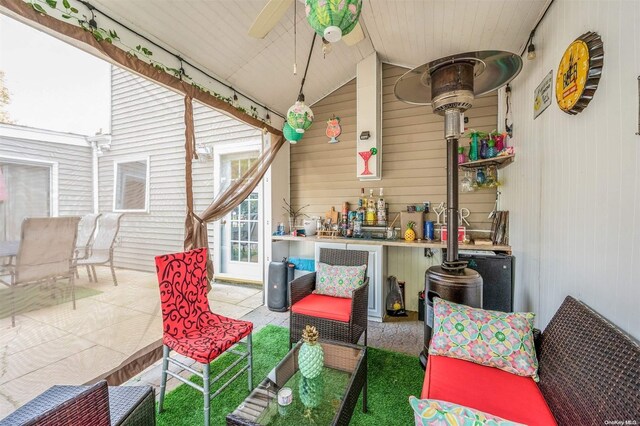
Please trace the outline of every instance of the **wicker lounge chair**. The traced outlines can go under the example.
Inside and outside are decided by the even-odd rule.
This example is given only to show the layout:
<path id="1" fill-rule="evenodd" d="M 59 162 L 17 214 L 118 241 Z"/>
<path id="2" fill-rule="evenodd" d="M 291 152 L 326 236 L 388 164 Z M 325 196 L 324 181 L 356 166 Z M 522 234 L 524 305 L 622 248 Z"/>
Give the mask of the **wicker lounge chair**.
<path id="1" fill-rule="evenodd" d="M 294 280 L 289 283 L 289 303 L 291 307 L 290 320 L 290 347 L 299 340 L 306 325 L 312 325 L 317 328 L 322 339 L 327 339 L 356 344 L 364 333 L 364 345 L 367 346 L 368 304 L 368 289 L 369 279 L 366 278 L 364 284 L 357 289 L 353 293 L 348 321 L 330 319 L 333 315 L 329 312 L 320 316 L 296 313 L 295 304 L 310 296 L 315 288 L 316 280 L 316 273 L 309 273 Z M 365 251 L 330 249 L 321 248 L 319 261 L 325 264 L 351 266 L 367 265 L 369 254 Z"/>

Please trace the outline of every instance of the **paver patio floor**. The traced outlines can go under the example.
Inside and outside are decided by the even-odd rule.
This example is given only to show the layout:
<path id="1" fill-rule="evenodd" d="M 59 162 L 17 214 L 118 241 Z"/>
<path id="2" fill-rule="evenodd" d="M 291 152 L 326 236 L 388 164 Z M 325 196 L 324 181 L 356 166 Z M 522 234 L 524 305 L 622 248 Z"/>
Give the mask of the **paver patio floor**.
<path id="1" fill-rule="evenodd" d="M 11 327 L 11 318 L 0 319 L 0 419 L 55 384 L 85 384 L 116 367 L 134 352 L 162 338 L 162 322 L 156 274 L 129 270 L 116 269 L 119 286 L 114 286 L 108 268 L 97 267 L 98 283 L 90 283 L 83 270 L 75 284 L 97 290 L 102 293 L 77 300 L 77 309 L 73 310 L 70 302 L 16 315 L 16 327 Z M 222 315 L 252 321 L 256 331 L 268 324 L 273 324 L 288 327 L 289 314 L 269 311 L 263 304 L 263 292 L 258 286 L 215 283 L 209 295 L 211 310 Z M 369 345 L 417 355 L 422 345 L 422 322 L 414 321 L 369 323 Z M 160 379 L 160 360 L 128 382 L 127 385 L 148 384 L 158 387 Z M 181 383 L 172 377 L 167 384 L 170 390 Z M 182 359 L 188 366 L 194 361 Z M 181 372 L 185 377 L 191 373 Z"/>

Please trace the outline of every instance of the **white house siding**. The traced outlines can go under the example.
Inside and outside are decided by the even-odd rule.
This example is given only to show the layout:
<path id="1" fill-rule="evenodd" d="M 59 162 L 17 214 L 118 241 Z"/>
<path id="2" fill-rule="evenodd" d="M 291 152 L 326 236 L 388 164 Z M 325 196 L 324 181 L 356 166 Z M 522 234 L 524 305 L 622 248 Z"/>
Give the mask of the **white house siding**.
<path id="1" fill-rule="evenodd" d="M 25 127 L 2 124 L 0 128 L 0 163 L 20 160 L 38 162 L 57 163 L 57 197 L 58 215 L 82 215 L 92 212 L 92 150 L 86 141 L 85 136 L 69 134 Z"/>
<path id="2" fill-rule="evenodd" d="M 182 96 L 158 85 L 114 66 L 112 72 L 112 138 L 111 149 L 100 156 L 99 161 L 100 191 L 100 211 L 113 211 L 114 161 L 132 160 L 149 157 L 149 204 L 147 213 L 125 213 L 115 251 L 115 263 L 119 267 L 148 271 L 154 271 L 154 255 L 180 251 L 183 243 L 186 198 L 185 194 L 184 111 L 184 101 Z M 259 131 L 194 101 L 194 117 L 197 142 L 212 145 L 259 136 Z M 198 214 L 213 200 L 213 160 L 202 160 L 193 162 L 193 184 L 195 209 Z M 210 248 L 214 248 L 212 226 L 210 225 Z"/>

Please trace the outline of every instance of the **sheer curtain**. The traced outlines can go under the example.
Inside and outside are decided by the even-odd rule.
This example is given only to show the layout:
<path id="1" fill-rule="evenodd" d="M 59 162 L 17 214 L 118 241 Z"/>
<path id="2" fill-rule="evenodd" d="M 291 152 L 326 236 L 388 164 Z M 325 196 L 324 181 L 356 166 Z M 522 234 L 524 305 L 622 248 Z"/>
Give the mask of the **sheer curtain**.
<path id="1" fill-rule="evenodd" d="M 207 223 L 218 220 L 228 214 L 251 194 L 259 183 L 275 158 L 277 153 L 284 143 L 283 135 L 268 134 L 267 143 L 258 159 L 250 166 L 246 173 L 236 180 L 212 201 L 210 205 L 200 214 L 195 214 L 193 206 L 192 169 L 192 161 L 195 156 L 195 142 L 192 99 L 185 96 L 185 140 L 186 166 L 185 175 L 186 181 L 187 215 L 185 223 L 185 234 L 184 249 L 189 250 L 202 247 L 208 247 Z M 213 279 L 213 265 L 209 257 L 207 265 L 207 271 L 209 280 Z"/>

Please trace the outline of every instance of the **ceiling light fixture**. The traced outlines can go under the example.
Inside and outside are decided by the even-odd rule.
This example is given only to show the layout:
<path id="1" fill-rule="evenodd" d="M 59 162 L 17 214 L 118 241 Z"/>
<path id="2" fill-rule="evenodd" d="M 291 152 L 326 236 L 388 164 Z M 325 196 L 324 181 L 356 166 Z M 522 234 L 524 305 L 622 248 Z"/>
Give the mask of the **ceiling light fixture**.
<path id="1" fill-rule="evenodd" d="M 345 35 L 351 32 L 358 22 L 362 6 L 362 0 L 342 0 L 336 5 L 337 2 L 324 0 L 305 0 L 305 10 L 308 22 L 318 35 L 332 43 L 339 41 Z"/>
<path id="2" fill-rule="evenodd" d="M 290 126 L 288 122 L 285 122 L 282 130 L 283 132 L 284 138 L 291 144 L 295 144 L 303 137 L 303 133 L 299 133 L 294 129 Z"/>
<path id="3" fill-rule="evenodd" d="M 536 54 L 535 47 L 533 43 L 530 43 L 527 49 L 527 59 L 529 60 L 533 60 L 536 58 Z"/>
<path id="4" fill-rule="evenodd" d="M 305 99 L 303 92 L 303 89 L 309 67 L 311 57 L 317 34 L 314 34 L 308 57 L 308 58 L 299 93 L 297 100 L 294 105 L 290 107 L 287 113 L 287 122 L 295 132 L 302 134 L 310 127 L 313 122 L 314 116 L 312 110 L 304 103 Z"/>
<path id="5" fill-rule="evenodd" d="M 535 31 L 532 31 L 529 38 L 529 43 L 527 49 L 527 59 L 530 60 L 534 60 L 536 57 L 536 52 L 535 47 L 533 42 L 533 38 L 535 34 Z"/>

